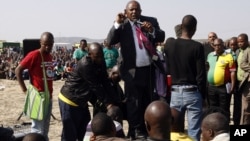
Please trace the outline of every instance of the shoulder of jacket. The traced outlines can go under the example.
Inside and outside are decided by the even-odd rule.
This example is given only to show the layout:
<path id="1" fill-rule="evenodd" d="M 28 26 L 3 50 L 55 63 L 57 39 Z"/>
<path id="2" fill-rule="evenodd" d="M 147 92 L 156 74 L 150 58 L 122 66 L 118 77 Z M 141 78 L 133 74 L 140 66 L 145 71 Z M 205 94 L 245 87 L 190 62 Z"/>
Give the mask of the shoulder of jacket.
<path id="1" fill-rule="evenodd" d="M 141 15 L 140 19 L 143 21 L 146 20 L 144 21 L 151 20 L 157 20 L 157 18 L 155 17 L 153 17 Z"/>
<path id="2" fill-rule="evenodd" d="M 246 50 L 250 51 L 250 47 L 247 47 Z"/>

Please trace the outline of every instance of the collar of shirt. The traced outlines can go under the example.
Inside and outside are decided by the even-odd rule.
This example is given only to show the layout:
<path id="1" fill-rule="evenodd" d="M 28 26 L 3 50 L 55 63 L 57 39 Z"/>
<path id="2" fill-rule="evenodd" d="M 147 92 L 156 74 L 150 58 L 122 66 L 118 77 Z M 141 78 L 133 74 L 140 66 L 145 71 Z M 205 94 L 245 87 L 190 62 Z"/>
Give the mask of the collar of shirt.
<path id="1" fill-rule="evenodd" d="M 222 54 L 218 55 L 216 53 L 216 51 L 214 51 L 213 54 L 214 56 L 220 56 L 228 54 L 224 51 Z"/>
<path id="2" fill-rule="evenodd" d="M 129 21 L 132 27 L 135 25 L 135 22 L 130 20 Z M 138 27 L 140 27 L 140 24 L 137 24 Z M 140 23 L 140 20 L 136 20 L 139 21 Z"/>

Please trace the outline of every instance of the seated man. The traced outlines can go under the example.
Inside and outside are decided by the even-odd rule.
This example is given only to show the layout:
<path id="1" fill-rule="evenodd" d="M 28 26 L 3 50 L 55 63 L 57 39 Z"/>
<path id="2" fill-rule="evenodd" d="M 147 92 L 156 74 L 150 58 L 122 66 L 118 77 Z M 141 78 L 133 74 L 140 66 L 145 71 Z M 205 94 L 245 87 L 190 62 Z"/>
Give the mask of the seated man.
<path id="1" fill-rule="evenodd" d="M 183 135 L 177 132 L 171 132 L 172 120 L 172 118 L 171 109 L 167 103 L 163 101 L 157 100 L 158 101 L 153 101 L 153 102 L 149 104 L 145 112 L 144 117 L 147 131 L 149 136 L 147 140 L 150 141 L 157 141 L 162 140 L 160 141 L 167 140 L 176 140 L 180 141 L 184 140 L 186 141 L 190 141 L 194 140 L 192 139 L 183 133 Z"/>
<path id="2" fill-rule="evenodd" d="M 12 128 L 6 127 L 4 127 L 0 126 L 0 140 L 3 141 L 1 140 L 6 141 L 14 141 L 15 139 L 14 135 L 13 137 L 14 132 Z"/>
<path id="3" fill-rule="evenodd" d="M 101 113 L 97 113 L 93 118 L 92 123 L 91 121 L 91 126 L 93 134 L 90 139 L 92 141 L 109 141 L 113 140 L 118 141 L 126 141 L 125 139 L 117 137 L 115 137 L 116 131 L 115 126 L 111 117 L 110 118 L 107 114 L 103 113 L 99 112 Z"/>
<path id="4" fill-rule="evenodd" d="M 125 135 L 122 124 L 122 114 L 120 108 L 116 106 L 112 106 L 112 108 L 111 106 L 107 112 L 107 115 L 112 119 L 115 126 L 116 131 L 115 136 L 118 137 L 124 138 L 125 136 Z M 90 121 L 87 126 L 86 132 L 84 137 L 84 141 L 89 141 L 90 136 L 93 134 L 91 127 L 91 125 L 92 121 Z"/>
<path id="5" fill-rule="evenodd" d="M 22 141 L 46 141 L 45 137 L 41 134 L 37 133 L 29 133 L 25 135 Z"/>
<path id="6" fill-rule="evenodd" d="M 55 73 L 54 80 L 61 80 L 59 79 L 63 80 L 65 76 L 64 73 L 65 73 L 64 68 L 64 67 L 61 62 L 60 60 L 56 66 L 55 65 L 54 71 Z"/>
<path id="7" fill-rule="evenodd" d="M 127 114 L 126 107 L 126 103 L 125 103 L 127 99 L 125 94 L 119 82 L 121 81 L 121 78 L 118 65 L 116 65 L 110 70 L 109 74 L 109 78 L 111 81 L 113 88 L 114 86 L 115 91 L 119 98 L 119 100 L 117 104 L 117 106 L 121 109 L 122 113 L 123 120 L 126 120 L 127 119 L 126 112 Z"/>
<path id="8" fill-rule="evenodd" d="M 112 118 L 116 128 L 116 137 L 120 137 L 124 138 L 125 136 L 125 134 L 123 128 L 123 114 L 121 110 L 118 106 L 113 106 L 107 111 L 107 115 L 111 117 Z"/>
<path id="9" fill-rule="evenodd" d="M 215 113 L 210 114 L 205 117 L 204 118 L 202 122 L 201 129 L 202 133 L 202 137 L 203 141 L 228 141 L 230 140 L 229 127 L 229 123 L 227 118 L 224 114 L 217 112 Z"/>

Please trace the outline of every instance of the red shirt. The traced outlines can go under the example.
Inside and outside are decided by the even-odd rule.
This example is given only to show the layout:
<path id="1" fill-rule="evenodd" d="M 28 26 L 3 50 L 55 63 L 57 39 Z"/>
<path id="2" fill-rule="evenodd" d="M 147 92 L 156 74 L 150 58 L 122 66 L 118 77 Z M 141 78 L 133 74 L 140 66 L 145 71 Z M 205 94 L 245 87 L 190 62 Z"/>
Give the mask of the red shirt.
<path id="1" fill-rule="evenodd" d="M 28 71 L 30 78 L 31 83 L 39 90 L 37 91 L 45 91 L 43 76 L 43 73 L 42 58 L 39 50 L 35 50 L 31 52 L 27 54 L 27 55 L 20 63 L 20 65 L 26 69 L 28 69 Z M 51 54 L 49 54 L 43 53 L 43 57 L 45 66 L 45 72 L 47 79 L 48 86 L 50 93 L 51 98 L 52 98 L 53 86 L 53 65 L 52 58 Z"/>

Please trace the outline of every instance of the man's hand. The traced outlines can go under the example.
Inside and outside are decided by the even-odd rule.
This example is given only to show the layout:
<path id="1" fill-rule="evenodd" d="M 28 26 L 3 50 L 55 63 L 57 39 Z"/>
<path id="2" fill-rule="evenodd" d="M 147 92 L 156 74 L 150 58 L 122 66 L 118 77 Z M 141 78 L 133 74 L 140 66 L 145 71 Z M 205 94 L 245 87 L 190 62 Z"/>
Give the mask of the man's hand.
<path id="1" fill-rule="evenodd" d="M 125 14 L 121 13 L 118 13 L 117 17 L 116 15 L 116 20 L 115 21 L 120 24 L 123 23 L 126 18 Z"/>
<path id="2" fill-rule="evenodd" d="M 109 104 L 106 106 L 107 110 L 110 109 L 113 105 L 114 104 Z"/>
<path id="3" fill-rule="evenodd" d="M 143 22 L 142 23 L 141 28 L 145 31 L 151 33 L 152 33 L 154 29 L 151 23 L 146 21 L 145 21 Z"/>

